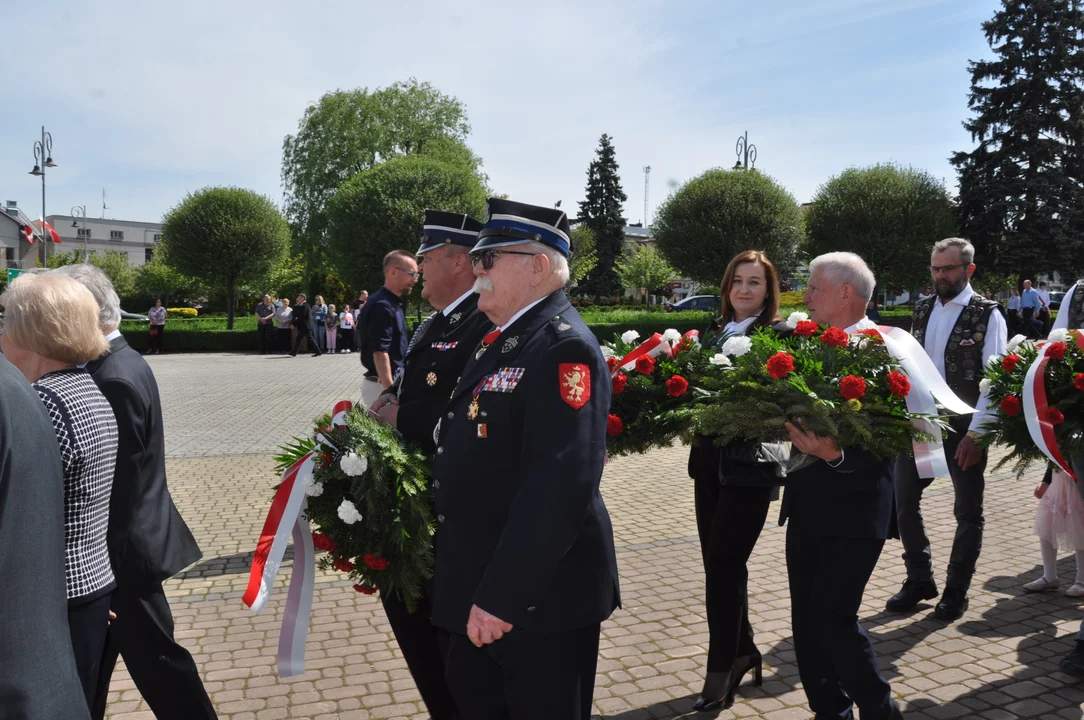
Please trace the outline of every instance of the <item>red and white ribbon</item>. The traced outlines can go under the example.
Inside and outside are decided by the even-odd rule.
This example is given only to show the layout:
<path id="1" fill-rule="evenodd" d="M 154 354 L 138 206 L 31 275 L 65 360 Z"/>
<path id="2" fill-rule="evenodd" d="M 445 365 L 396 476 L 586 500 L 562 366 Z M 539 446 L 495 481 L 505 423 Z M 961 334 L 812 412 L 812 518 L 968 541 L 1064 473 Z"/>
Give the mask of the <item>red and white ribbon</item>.
<path id="1" fill-rule="evenodd" d="M 242 601 L 257 614 L 262 612 L 268 601 L 291 535 L 294 542 L 294 560 L 278 647 L 278 672 L 280 677 L 290 677 L 304 672 L 304 656 L 314 588 L 315 556 L 310 525 L 306 511 L 306 491 L 315 469 L 315 452 L 310 452 L 290 466 L 284 473 L 267 516 L 255 551 L 248 585 Z M 333 406 L 333 426 L 345 426 L 345 415 L 351 408 L 350 401 L 342 401 Z"/>
<path id="2" fill-rule="evenodd" d="M 933 416 L 938 415 L 937 401 L 946 409 L 958 414 L 972 414 L 977 411 L 955 395 L 936 368 L 923 347 L 913 336 L 900 328 L 878 325 L 878 330 L 890 355 L 899 361 L 902 369 L 908 375 L 912 388 L 905 400 L 909 413 Z M 922 478 L 945 477 L 950 476 L 940 428 L 926 419 L 914 419 L 913 423 L 916 428 L 933 436 L 934 440 L 930 442 L 913 441 L 913 449 L 918 475 Z"/>
<path id="3" fill-rule="evenodd" d="M 1049 420 L 1049 405 L 1045 385 L 1046 368 L 1050 359 L 1042 348 L 1049 343 L 1040 341 L 1036 346 L 1040 349 L 1039 355 L 1031 364 L 1026 375 L 1023 388 L 1023 409 L 1029 432 L 1034 443 L 1050 460 L 1076 481 L 1080 481 L 1058 446 L 1053 424 Z M 1084 351 L 1084 334 L 1077 330 L 1074 334 L 1077 346 Z"/>
<path id="4" fill-rule="evenodd" d="M 664 339 L 661 333 L 655 333 L 652 337 L 642 343 L 621 359 L 612 373 L 614 377 L 621 370 L 627 371 L 632 369 L 635 365 L 636 360 L 643 356 L 656 357 L 662 353 L 672 357 L 672 350 L 670 342 Z"/>

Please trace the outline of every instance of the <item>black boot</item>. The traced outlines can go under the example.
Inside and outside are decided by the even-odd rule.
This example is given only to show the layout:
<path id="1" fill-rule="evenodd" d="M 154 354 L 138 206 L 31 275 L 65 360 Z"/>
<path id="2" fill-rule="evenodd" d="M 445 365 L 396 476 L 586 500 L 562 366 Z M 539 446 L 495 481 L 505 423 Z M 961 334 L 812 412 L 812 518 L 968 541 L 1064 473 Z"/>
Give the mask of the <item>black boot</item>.
<path id="1" fill-rule="evenodd" d="M 938 619 L 947 622 L 952 622 L 962 617 L 969 606 L 969 601 L 965 591 L 954 588 L 946 588 L 940 601 L 936 606 L 934 616 Z"/>
<path id="2" fill-rule="evenodd" d="M 1080 679 L 1084 679 L 1084 640 L 1078 640 L 1074 650 L 1060 662 L 1060 669 L 1064 672 Z"/>
<path id="3" fill-rule="evenodd" d="M 916 607 L 920 601 L 936 598 L 939 594 L 933 581 L 919 581 L 907 579 L 900 592 L 890 598 L 886 604 L 886 610 L 890 612 L 907 612 Z"/>

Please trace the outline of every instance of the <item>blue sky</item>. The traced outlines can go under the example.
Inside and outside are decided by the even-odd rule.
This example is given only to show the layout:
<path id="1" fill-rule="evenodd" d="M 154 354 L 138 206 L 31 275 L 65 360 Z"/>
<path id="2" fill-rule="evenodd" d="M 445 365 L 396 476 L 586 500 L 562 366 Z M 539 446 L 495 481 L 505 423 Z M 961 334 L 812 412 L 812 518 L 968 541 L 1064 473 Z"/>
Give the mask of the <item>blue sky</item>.
<path id="1" fill-rule="evenodd" d="M 778 179 L 801 203 L 810 199 L 821 183 L 848 167 L 891 161 L 927 170 L 955 187 L 949 153 L 973 146 L 960 122 L 967 117 L 968 60 L 990 55 L 980 27 L 1000 5 L 992 0 L 779 0 L 771 2 L 628 0 L 555 0 L 545 3 L 504 0 L 420 1 L 320 0 L 304 4 L 282 0 L 225 0 L 162 4 L 123 0 L 10 2 L 4 13 L 9 39 L 20 39 L 0 61 L 6 85 L 0 123 L 0 200 L 15 199 L 34 218 L 40 213 L 40 181 L 27 173 L 33 163 L 32 146 L 43 124 L 52 132 L 57 166 L 48 177 L 48 214 L 65 214 L 77 203 L 98 217 L 104 185 L 112 218 L 154 221 L 191 191 L 207 185 L 239 185 L 281 201 L 281 139 L 294 131 L 306 105 L 333 88 L 377 87 L 414 76 L 465 102 L 473 128 L 469 143 L 482 158 L 494 189 L 522 202 L 576 208 L 600 134 L 613 135 L 632 223 L 644 217 L 643 165 L 652 165 L 650 212 L 679 184 L 714 166 L 733 166 L 735 140 L 746 129 L 758 150 L 757 167 Z M 36 52 L 33 39 L 43 17 L 47 52 Z"/>

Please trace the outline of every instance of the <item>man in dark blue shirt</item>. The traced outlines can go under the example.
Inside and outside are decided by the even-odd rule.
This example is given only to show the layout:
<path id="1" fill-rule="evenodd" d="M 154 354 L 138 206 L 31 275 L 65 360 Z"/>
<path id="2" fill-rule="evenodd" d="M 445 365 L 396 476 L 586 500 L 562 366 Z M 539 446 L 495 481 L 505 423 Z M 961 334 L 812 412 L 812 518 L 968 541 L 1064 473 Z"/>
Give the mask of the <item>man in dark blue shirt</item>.
<path id="1" fill-rule="evenodd" d="M 419 277 L 417 263 L 413 255 L 406 251 L 396 250 L 386 254 L 383 264 L 385 284 L 370 297 L 358 319 L 357 332 L 359 336 L 360 358 L 365 371 L 362 387 L 362 399 L 365 407 L 370 407 L 384 390 L 391 386 L 397 374 L 401 371 L 408 344 L 404 310 L 406 298 L 411 292 Z"/>

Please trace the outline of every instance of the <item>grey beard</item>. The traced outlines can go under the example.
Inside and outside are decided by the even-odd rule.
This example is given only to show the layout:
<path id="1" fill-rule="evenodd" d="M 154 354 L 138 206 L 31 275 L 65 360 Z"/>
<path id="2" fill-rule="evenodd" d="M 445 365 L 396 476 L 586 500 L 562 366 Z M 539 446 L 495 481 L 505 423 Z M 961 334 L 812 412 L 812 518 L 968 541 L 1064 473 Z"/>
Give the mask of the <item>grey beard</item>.
<path id="1" fill-rule="evenodd" d="M 946 288 L 939 285 L 936 288 L 936 292 L 942 301 L 947 302 L 958 296 L 958 295 L 964 291 L 967 286 L 967 280 L 964 281 L 956 285 Z"/>
<path id="2" fill-rule="evenodd" d="M 493 292 L 494 288 L 491 279 L 487 277 L 477 277 L 473 286 L 473 292 L 479 293 L 484 291 L 489 292 Z"/>

